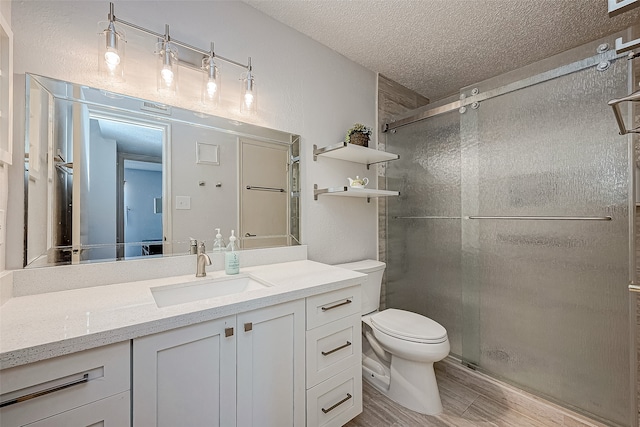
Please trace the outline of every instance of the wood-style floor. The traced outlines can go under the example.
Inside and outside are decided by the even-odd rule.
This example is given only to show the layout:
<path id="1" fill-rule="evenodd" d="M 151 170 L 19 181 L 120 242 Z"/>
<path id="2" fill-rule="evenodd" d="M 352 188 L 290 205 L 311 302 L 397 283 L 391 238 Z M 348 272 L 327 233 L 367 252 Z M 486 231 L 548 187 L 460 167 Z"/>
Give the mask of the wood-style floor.
<path id="1" fill-rule="evenodd" d="M 436 370 L 437 380 L 444 409 L 443 413 L 436 416 L 428 416 L 411 411 L 390 400 L 367 382 L 363 380 L 363 413 L 348 423 L 343 427 L 382 427 L 453 426 L 457 427 L 486 426 L 514 427 L 565 426 L 581 426 L 590 425 L 577 422 L 551 420 L 543 416 L 538 418 L 532 413 L 526 415 L 466 386 L 442 371 Z"/>

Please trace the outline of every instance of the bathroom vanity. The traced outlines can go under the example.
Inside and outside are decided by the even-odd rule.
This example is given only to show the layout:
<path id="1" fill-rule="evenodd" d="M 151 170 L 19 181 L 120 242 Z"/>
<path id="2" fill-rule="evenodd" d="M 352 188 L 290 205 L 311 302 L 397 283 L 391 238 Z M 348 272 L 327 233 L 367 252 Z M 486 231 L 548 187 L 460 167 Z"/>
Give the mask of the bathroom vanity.
<path id="1" fill-rule="evenodd" d="M 99 423 L 116 426 L 191 425 L 250 426 L 341 426 L 362 411 L 361 372 L 361 289 L 365 275 L 303 259 L 242 267 L 241 274 L 230 281 L 218 267 L 221 261 L 214 257 L 214 269 L 203 279 L 191 274 L 15 296 L 0 306 L 0 403 L 2 426 L 87 426 Z M 40 271 L 43 276 L 55 277 L 55 268 Z M 51 290 L 50 282 L 42 287 Z"/>

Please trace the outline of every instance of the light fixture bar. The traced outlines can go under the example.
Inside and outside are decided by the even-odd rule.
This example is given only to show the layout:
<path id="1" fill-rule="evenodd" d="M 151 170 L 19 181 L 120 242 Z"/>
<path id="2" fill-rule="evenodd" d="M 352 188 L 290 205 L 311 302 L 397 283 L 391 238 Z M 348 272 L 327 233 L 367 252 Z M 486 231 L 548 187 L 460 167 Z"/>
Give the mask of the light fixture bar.
<path id="1" fill-rule="evenodd" d="M 114 11 L 114 6 L 113 2 L 110 2 L 110 12 L 108 16 L 109 21 L 113 23 L 117 23 L 137 30 L 165 41 L 165 34 L 161 34 L 116 17 Z M 170 41 L 174 44 L 181 47 L 204 56 L 210 56 L 211 52 L 196 47 L 184 42 L 172 38 Z M 250 71 L 251 67 L 250 60 L 247 65 L 241 63 L 218 55 L 215 55 L 216 60 L 220 60 L 227 63 L 246 69 Z M 188 64 L 194 67 L 200 68 L 199 66 L 192 64 Z"/>

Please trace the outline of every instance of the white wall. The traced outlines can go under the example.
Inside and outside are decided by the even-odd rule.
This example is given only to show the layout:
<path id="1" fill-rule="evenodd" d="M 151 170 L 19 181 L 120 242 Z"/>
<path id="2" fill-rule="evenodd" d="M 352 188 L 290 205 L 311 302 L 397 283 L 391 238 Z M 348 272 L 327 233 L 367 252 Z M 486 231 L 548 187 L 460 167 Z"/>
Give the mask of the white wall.
<path id="1" fill-rule="evenodd" d="M 112 139 L 107 139 L 102 136 L 97 119 L 90 119 L 90 138 L 83 138 L 84 149 L 89 159 L 89 165 L 84 174 L 88 181 L 86 187 L 82 189 L 87 191 L 83 198 L 83 210 L 86 214 L 82 220 L 87 223 L 87 233 L 84 239 L 86 244 L 100 246 L 83 253 L 89 259 L 115 259 L 116 255 L 115 247 L 117 230 L 116 215 L 117 197 L 116 193 L 117 185 L 117 152 L 116 141 Z"/>
<path id="2" fill-rule="evenodd" d="M 214 228 L 220 228 L 226 242 L 232 228 L 238 230 L 238 191 L 236 190 L 238 178 L 238 136 L 174 122 L 171 126 L 171 195 L 168 205 L 171 211 L 171 240 L 175 243 L 172 248 L 174 254 L 188 253 L 190 236 L 204 242 L 208 250 L 212 249 L 216 233 Z M 219 165 L 196 164 L 196 141 L 219 145 Z M 190 210 L 176 209 L 176 199 L 179 196 L 191 197 Z M 217 182 L 221 182 L 221 187 L 216 187 Z M 203 187 L 198 184 L 204 182 Z"/>
<path id="3" fill-rule="evenodd" d="M 257 116 L 248 118 L 236 113 L 239 94 L 237 78 L 241 70 L 223 63 L 222 104 L 215 114 L 302 135 L 302 241 L 309 245 L 309 259 L 332 263 L 354 260 L 367 257 L 375 258 L 377 253 L 377 216 L 376 203 L 367 204 L 366 200 L 324 197 L 317 201 L 313 201 L 313 183 L 322 187 L 345 185 L 347 176 L 365 175 L 375 183 L 375 170 L 367 171 L 364 166 L 328 159 L 312 160 L 312 145 L 324 146 L 341 141 L 346 130 L 356 121 L 375 126 L 376 82 L 375 74 L 241 2 L 233 1 L 202 2 L 198 1 L 115 1 L 116 17 L 162 33 L 165 23 L 171 24 L 171 37 L 204 49 L 214 40 L 219 55 L 242 62 L 251 55 L 259 91 Z M 108 1 L 28 1 L 12 3 L 12 24 L 15 40 L 15 73 L 29 72 L 102 88 L 195 110 L 202 110 L 197 91 L 201 79 L 191 70 L 180 68 L 180 95 L 173 98 L 162 98 L 155 91 L 155 59 L 150 52 L 154 39 L 127 28 L 126 82 L 117 86 L 108 85 L 99 78 L 97 71 L 98 21 L 105 20 L 108 13 Z M 10 194 L 15 194 L 16 207 L 20 205 L 18 192 L 24 183 L 11 179 Z M 187 84 L 187 77 L 192 77 L 195 84 Z M 8 268 L 21 267 L 14 262 Z M 19 221 L 18 211 L 12 217 Z M 20 245 L 16 239 L 11 245 Z"/>

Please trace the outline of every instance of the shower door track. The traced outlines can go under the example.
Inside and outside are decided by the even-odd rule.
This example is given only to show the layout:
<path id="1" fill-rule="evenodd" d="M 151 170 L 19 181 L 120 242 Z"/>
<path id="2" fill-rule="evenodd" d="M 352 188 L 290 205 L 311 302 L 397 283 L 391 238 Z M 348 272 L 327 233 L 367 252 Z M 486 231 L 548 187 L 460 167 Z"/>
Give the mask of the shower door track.
<path id="1" fill-rule="evenodd" d="M 471 105 L 472 107 L 477 108 L 478 103 L 499 96 L 503 95 L 564 76 L 589 68 L 596 66 L 603 62 L 613 62 L 619 59 L 627 56 L 627 54 L 618 54 L 613 50 L 609 50 L 603 53 L 568 64 L 504 86 L 471 96 L 465 98 L 442 106 L 422 111 L 411 116 L 396 120 L 383 125 L 382 131 L 386 132 L 455 110 Z"/>

